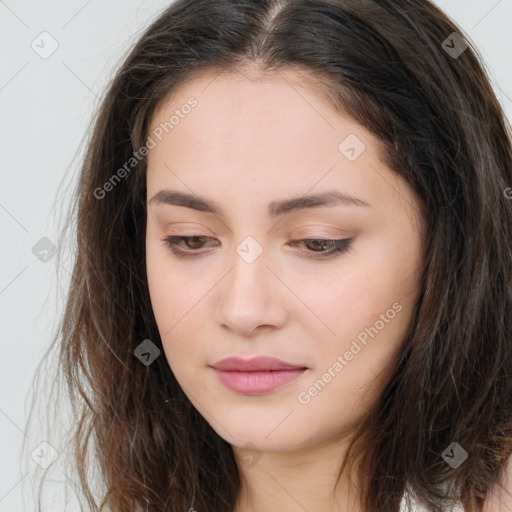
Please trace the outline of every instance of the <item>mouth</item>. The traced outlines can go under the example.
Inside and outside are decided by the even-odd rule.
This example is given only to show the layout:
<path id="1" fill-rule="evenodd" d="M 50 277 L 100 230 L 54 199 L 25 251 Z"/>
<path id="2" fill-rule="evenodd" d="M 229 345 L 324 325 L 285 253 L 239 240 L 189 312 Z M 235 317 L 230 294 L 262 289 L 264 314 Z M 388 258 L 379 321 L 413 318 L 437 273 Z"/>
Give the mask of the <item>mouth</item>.
<path id="1" fill-rule="evenodd" d="M 266 393 L 293 381 L 299 377 L 309 368 L 296 365 L 277 359 L 268 357 L 259 357 L 248 360 L 244 360 L 236 357 L 231 357 L 217 362 L 211 365 L 216 375 L 222 384 L 229 389 L 236 392 L 248 395 L 256 395 Z"/>

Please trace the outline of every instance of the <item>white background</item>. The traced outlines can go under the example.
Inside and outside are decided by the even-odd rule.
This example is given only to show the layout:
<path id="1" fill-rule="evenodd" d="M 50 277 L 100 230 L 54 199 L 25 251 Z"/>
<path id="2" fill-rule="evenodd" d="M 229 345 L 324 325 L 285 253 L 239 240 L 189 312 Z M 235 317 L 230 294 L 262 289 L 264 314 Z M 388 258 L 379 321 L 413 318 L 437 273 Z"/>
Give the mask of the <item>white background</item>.
<path id="1" fill-rule="evenodd" d="M 32 253 L 32 248 L 43 236 L 56 241 L 60 228 L 60 218 L 68 197 L 62 183 L 72 187 L 80 164 L 78 152 L 92 113 L 97 106 L 104 86 L 131 45 L 143 29 L 170 2 L 161 0 L 138 1 L 134 0 L 70 0 L 64 1 L 0 0 L 0 145 L 1 149 L 0 222 L 2 244 L 0 250 L 0 317 L 1 321 L 0 398 L 0 512 L 35 510 L 24 486 L 36 464 L 26 456 L 21 469 L 21 442 L 25 440 L 28 454 L 45 439 L 36 432 L 29 435 L 24 429 L 30 403 L 28 396 L 36 368 L 49 344 L 63 303 L 62 292 L 66 287 L 70 263 L 61 263 L 61 282 L 57 284 L 55 257 L 45 264 Z M 512 17 L 512 0 L 438 0 L 438 4 L 458 23 L 480 50 L 500 100 L 506 111 L 508 118 L 512 120 L 512 32 L 510 28 Z M 48 31 L 60 46 L 48 59 L 42 59 L 31 47 L 31 43 L 43 31 Z M 67 505 L 66 511 L 78 510 L 77 506 Z M 52 506 L 52 512 L 65 509 Z"/>

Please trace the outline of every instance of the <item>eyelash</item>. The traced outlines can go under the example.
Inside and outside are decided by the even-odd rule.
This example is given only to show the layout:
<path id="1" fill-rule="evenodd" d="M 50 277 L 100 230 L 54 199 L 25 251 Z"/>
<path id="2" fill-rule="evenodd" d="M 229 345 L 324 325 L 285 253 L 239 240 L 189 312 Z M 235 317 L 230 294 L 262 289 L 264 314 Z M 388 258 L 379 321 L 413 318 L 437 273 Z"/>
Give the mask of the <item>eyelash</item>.
<path id="1" fill-rule="evenodd" d="M 308 251 L 313 254 L 320 254 L 320 256 L 312 255 L 307 257 L 314 259 L 325 259 L 329 257 L 342 254 L 350 251 L 353 238 L 347 239 L 306 239 L 294 241 L 293 245 L 297 245 L 297 242 L 321 242 L 330 244 L 334 244 L 334 248 L 329 251 Z M 191 239 L 207 239 L 211 237 L 195 235 L 193 236 L 170 236 L 163 239 L 162 240 L 178 258 L 185 258 L 196 257 L 198 250 L 192 250 L 192 252 L 184 251 L 176 247 L 181 241 L 187 241 Z"/>

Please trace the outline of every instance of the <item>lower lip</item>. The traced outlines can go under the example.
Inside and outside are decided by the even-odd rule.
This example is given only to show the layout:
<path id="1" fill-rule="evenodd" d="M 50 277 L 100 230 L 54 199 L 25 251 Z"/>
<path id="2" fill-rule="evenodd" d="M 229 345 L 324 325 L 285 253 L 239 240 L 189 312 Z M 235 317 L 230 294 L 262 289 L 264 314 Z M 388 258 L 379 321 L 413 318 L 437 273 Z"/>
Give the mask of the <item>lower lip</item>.
<path id="1" fill-rule="evenodd" d="M 233 391 L 249 395 L 255 395 L 269 392 L 279 387 L 296 379 L 306 371 L 306 368 L 290 370 L 260 371 L 224 371 L 213 368 L 216 374 L 222 384 Z"/>

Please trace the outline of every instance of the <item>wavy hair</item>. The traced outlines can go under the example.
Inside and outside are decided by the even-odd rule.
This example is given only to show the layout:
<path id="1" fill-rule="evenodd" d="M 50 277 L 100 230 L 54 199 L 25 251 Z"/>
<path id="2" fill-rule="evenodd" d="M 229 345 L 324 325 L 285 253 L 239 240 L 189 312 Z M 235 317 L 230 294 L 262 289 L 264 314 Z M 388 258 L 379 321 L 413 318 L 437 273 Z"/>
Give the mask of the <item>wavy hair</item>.
<path id="1" fill-rule="evenodd" d="M 359 475 L 361 504 L 366 512 L 396 512 L 406 491 L 432 512 L 442 512 L 459 499 L 467 512 L 477 512 L 505 475 L 506 462 L 512 451 L 512 158 L 511 130 L 476 47 L 464 33 L 439 7 L 426 0 L 176 0 L 143 31 L 110 82 L 91 125 L 69 216 L 76 230 L 73 267 L 64 311 L 51 347 L 58 349 L 58 373 L 67 389 L 72 409 L 69 437 L 70 459 L 80 479 L 76 483 L 90 511 L 187 511 L 191 503 L 200 512 L 232 512 L 240 490 L 240 480 L 231 445 L 221 438 L 189 402 L 163 356 L 146 367 L 133 352 L 147 338 L 163 350 L 149 298 L 145 264 L 146 162 L 143 149 L 148 137 L 148 124 L 157 108 L 175 89 L 205 71 L 235 71 L 250 62 L 263 72 L 278 73 L 280 69 L 298 69 L 336 111 L 350 116 L 379 139 L 384 162 L 407 182 L 418 198 L 424 220 L 425 259 L 417 304 L 387 386 L 360 424 L 342 468 L 358 454 L 362 456 Z M 468 453 L 468 461 L 453 469 L 440 455 L 455 441 Z M 101 490 L 93 490 L 92 476 L 101 481 Z"/>

